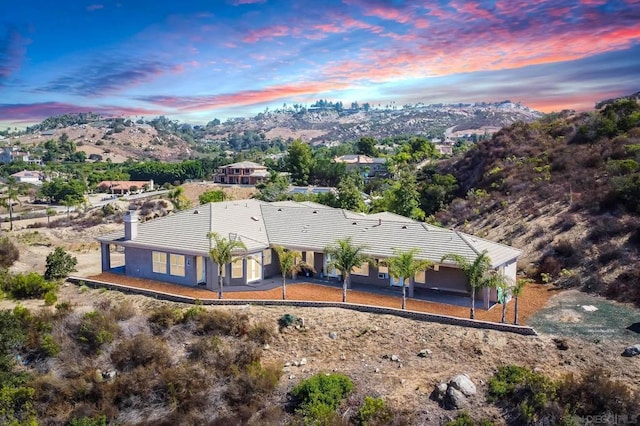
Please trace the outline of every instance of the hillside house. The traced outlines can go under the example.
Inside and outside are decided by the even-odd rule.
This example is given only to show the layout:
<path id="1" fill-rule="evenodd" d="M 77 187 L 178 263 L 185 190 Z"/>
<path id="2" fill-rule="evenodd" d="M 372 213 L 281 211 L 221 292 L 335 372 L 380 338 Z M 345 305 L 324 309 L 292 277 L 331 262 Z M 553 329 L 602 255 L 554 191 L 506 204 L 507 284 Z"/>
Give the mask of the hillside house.
<path id="1" fill-rule="evenodd" d="M 101 181 L 97 186 L 98 191 L 119 195 L 125 195 L 133 192 L 150 191 L 154 191 L 154 183 L 153 179 L 148 181 Z"/>
<path id="2" fill-rule="evenodd" d="M 244 161 L 223 166 L 219 170 L 214 178 L 214 182 L 224 184 L 256 185 L 265 181 L 269 174 L 268 170 L 265 166 L 249 161 Z"/>
<path id="3" fill-rule="evenodd" d="M 23 170 L 23 171 L 18 172 L 11 175 L 15 180 L 16 182 L 21 183 L 28 183 L 36 185 L 42 185 L 44 178 L 44 174 L 38 171 Z"/>
<path id="4" fill-rule="evenodd" d="M 354 244 L 367 246 L 365 252 L 375 260 L 372 264 L 366 263 L 353 271 L 350 282 L 373 287 L 402 286 L 389 275 L 388 269 L 378 262 L 393 256 L 393 249 L 408 250 L 417 247 L 420 251 L 417 257 L 434 262 L 435 268 L 419 272 L 409 284 L 409 296 L 413 298 L 414 290 L 431 289 L 469 295 L 468 281 L 456 264 L 449 262 L 439 263 L 444 254 L 455 253 L 473 261 L 482 250 L 487 250 L 495 270 L 515 280 L 517 259 L 522 252 L 511 247 L 452 230 L 441 228 L 387 212 L 366 215 L 313 203 L 287 201 L 270 203 L 252 200 L 211 203 L 141 224 L 134 212 L 126 216 L 123 230 L 100 237 L 103 271 L 112 271 L 110 252 L 114 248 L 124 249 L 124 266 L 113 270 L 131 276 L 189 286 L 201 285 L 216 292 L 220 268 L 208 257 L 212 242 L 207 237 L 208 232 L 215 232 L 226 238 L 238 238 L 247 246 L 247 252 L 238 256 L 223 274 L 230 279 L 230 286 L 242 286 L 279 276 L 280 272 L 275 245 L 302 251 L 305 262 L 313 265 L 317 276 L 326 279 L 339 279 L 337 271 L 327 269 L 328 258 L 324 252 L 326 247 L 335 244 L 336 239 L 350 237 Z M 485 289 L 476 296 L 487 308 L 498 300 L 495 289 Z"/>
<path id="5" fill-rule="evenodd" d="M 28 153 L 22 151 L 17 147 L 3 147 L 0 151 L 0 163 L 7 164 L 16 161 L 21 161 L 27 163 L 31 162 Z"/>
<path id="6" fill-rule="evenodd" d="M 387 176 L 388 172 L 386 162 L 386 158 L 371 157 L 364 155 L 342 155 L 344 156 L 335 157 L 334 160 L 337 163 L 342 163 L 346 164 L 346 171 L 358 170 L 365 179 L 376 177 L 382 177 Z"/>

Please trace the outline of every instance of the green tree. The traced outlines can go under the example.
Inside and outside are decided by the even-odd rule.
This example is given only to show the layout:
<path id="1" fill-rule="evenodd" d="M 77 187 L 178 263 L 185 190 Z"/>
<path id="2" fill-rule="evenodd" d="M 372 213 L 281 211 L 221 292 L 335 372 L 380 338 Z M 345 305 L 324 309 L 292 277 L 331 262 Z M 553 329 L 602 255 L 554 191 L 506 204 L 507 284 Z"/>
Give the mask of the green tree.
<path id="1" fill-rule="evenodd" d="M 47 280 L 54 280 L 67 277 L 71 272 L 76 271 L 77 262 L 77 258 L 68 253 L 62 247 L 56 247 L 53 252 L 49 253 L 46 258 L 46 267 L 44 277 Z"/>
<path id="2" fill-rule="evenodd" d="M 420 187 L 421 203 L 421 207 L 425 212 L 426 216 L 434 214 L 447 205 L 453 200 L 458 189 L 457 179 L 451 174 L 440 175 L 433 169 L 424 171 L 424 180 Z"/>
<path id="3" fill-rule="evenodd" d="M 409 171 L 400 171 L 398 180 L 389 190 L 389 206 L 391 211 L 397 214 L 417 220 L 423 220 L 426 214 L 420 208 L 420 195 L 417 189 L 416 176 Z"/>
<path id="4" fill-rule="evenodd" d="M 45 213 L 46 211 L 47 219 L 47 225 L 49 228 L 50 224 L 50 217 L 56 215 L 57 213 L 56 209 L 55 209 L 51 207 L 47 207 Z"/>
<path id="5" fill-rule="evenodd" d="M 353 175 L 348 175 L 341 180 L 337 189 L 337 198 L 338 206 L 343 209 L 360 212 L 366 211 L 367 207 L 364 201 L 361 189 L 358 185 L 358 183 Z"/>
<path id="6" fill-rule="evenodd" d="M 223 294 L 223 276 L 222 271 L 227 269 L 227 265 L 231 263 L 235 255 L 241 250 L 243 250 L 243 256 L 247 249 L 244 243 L 238 239 L 234 238 L 226 238 L 221 236 L 215 232 L 211 232 L 206 235 L 210 239 L 216 244 L 210 251 L 209 254 L 213 262 L 217 264 L 218 268 L 218 282 L 219 286 L 218 291 L 218 298 L 222 300 Z M 227 279 L 227 283 L 229 282 L 230 274 L 226 272 Z"/>
<path id="7" fill-rule="evenodd" d="M 281 246 L 274 247 L 278 255 L 282 278 L 282 299 L 286 300 L 286 274 L 290 274 L 293 278 L 293 274 L 300 271 L 308 265 L 306 263 L 297 261 L 298 259 L 302 259 L 302 253 L 299 251 L 287 249 Z"/>
<path id="8" fill-rule="evenodd" d="M 200 204 L 207 204 L 213 202 L 220 202 L 225 200 L 225 193 L 221 190 L 208 190 L 203 193 L 199 195 L 199 200 Z"/>
<path id="9" fill-rule="evenodd" d="M 339 271 L 343 280 L 343 303 L 346 303 L 347 295 L 347 289 L 349 286 L 349 278 L 354 267 L 360 267 L 362 264 L 370 261 L 370 257 L 364 254 L 365 246 L 353 245 L 352 240 L 349 236 L 348 238 L 336 240 L 335 244 L 325 248 L 324 252 L 330 259 L 326 266 L 328 270 L 334 269 Z"/>
<path id="10" fill-rule="evenodd" d="M 419 249 L 415 248 L 405 251 L 393 249 L 394 256 L 390 258 L 384 263 L 388 263 L 389 273 L 396 280 L 402 279 L 402 309 L 406 309 L 406 289 L 407 285 L 412 286 L 412 281 L 417 273 L 432 267 L 432 262 L 425 260 L 420 260 L 416 258 L 420 251 Z"/>
<path id="11" fill-rule="evenodd" d="M 285 158 L 285 166 L 287 170 L 291 175 L 291 179 L 295 185 L 308 185 L 312 162 L 312 150 L 310 146 L 301 140 L 294 140 L 287 150 L 287 154 Z"/>
<path id="12" fill-rule="evenodd" d="M 491 268 L 491 261 L 486 250 L 477 255 L 472 263 L 466 258 L 458 254 L 450 253 L 443 256 L 440 262 L 447 260 L 455 261 L 466 277 L 471 290 L 471 299 L 470 318 L 475 319 L 475 299 L 476 291 L 488 287 L 495 287 L 499 281 L 504 278 Z"/>
<path id="13" fill-rule="evenodd" d="M 168 193 L 168 197 L 173 204 L 176 210 L 180 211 L 186 209 L 190 207 L 190 202 L 184 194 L 184 188 L 181 186 L 177 186 L 172 190 Z"/>
<path id="14" fill-rule="evenodd" d="M 365 155 L 372 157 L 376 157 L 378 155 L 378 151 L 376 147 L 377 142 L 374 138 L 366 136 L 368 137 L 361 137 L 356 144 L 356 154 Z"/>
<path id="15" fill-rule="evenodd" d="M 56 203 L 67 200 L 70 202 L 75 202 L 77 206 L 84 201 L 84 195 L 87 189 L 86 185 L 82 180 L 73 179 L 66 181 L 60 178 L 56 178 L 51 181 L 44 182 L 40 190 L 40 195 L 52 203 Z"/>
<path id="16" fill-rule="evenodd" d="M 284 175 L 275 171 L 271 171 L 269 176 L 266 182 L 255 186 L 259 191 L 254 197 L 260 200 L 270 202 L 277 201 L 286 199 L 287 194 L 289 187 L 289 179 Z"/>
<path id="17" fill-rule="evenodd" d="M 13 230 L 13 204 L 20 204 L 18 196 L 19 195 L 18 190 L 14 187 L 15 179 L 9 178 L 9 182 L 7 187 L 7 191 L 4 197 L 0 198 L 0 205 L 8 209 L 9 215 L 10 226 L 10 230 Z"/>

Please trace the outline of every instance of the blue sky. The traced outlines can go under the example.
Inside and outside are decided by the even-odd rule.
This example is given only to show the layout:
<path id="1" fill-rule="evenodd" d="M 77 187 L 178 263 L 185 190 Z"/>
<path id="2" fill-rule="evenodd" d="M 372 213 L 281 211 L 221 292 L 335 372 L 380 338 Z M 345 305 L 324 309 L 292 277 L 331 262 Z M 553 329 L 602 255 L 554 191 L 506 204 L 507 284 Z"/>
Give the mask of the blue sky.
<path id="1" fill-rule="evenodd" d="M 52 115 L 89 110 L 109 116 L 166 116 L 193 123 L 204 123 L 215 118 L 248 115 L 285 104 L 309 104 L 318 99 L 377 104 L 501 101 L 507 99 L 547 112 L 564 109 L 589 110 L 598 100 L 640 91 L 640 0 L 537 0 L 419 1 L 383 0 L 220 0 L 153 0 L 0 0 L 0 125 L 21 127 Z"/>

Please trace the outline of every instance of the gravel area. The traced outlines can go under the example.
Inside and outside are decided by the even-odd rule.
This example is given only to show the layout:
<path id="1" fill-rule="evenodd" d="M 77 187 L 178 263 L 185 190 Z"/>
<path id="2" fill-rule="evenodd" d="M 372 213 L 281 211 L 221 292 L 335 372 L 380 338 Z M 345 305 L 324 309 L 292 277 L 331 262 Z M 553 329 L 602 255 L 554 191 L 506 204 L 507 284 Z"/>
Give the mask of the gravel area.
<path id="1" fill-rule="evenodd" d="M 127 277 L 122 275 L 107 273 L 102 273 L 88 278 L 111 283 L 124 285 L 195 298 L 203 300 L 217 298 L 217 293 L 202 289 L 176 285 L 149 280 Z M 287 300 L 296 300 L 342 302 L 342 289 L 334 287 L 317 284 L 295 282 L 287 285 Z M 547 301 L 554 293 L 554 289 L 548 285 L 532 284 L 525 288 L 524 292 L 519 301 L 519 322 L 523 325 L 527 324 L 527 319 L 546 305 Z M 407 299 L 407 309 L 416 311 L 467 318 L 469 314 L 469 308 L 419 300 Z M 350 303 L 397 308 L 401 308 L 401 298 L 392 296 L 370 293 L 361 291 L 349 290 L 346 300 Z M 224 299 L 245 300 L 281 300 L 282 291 L 279 287 L 269 290 L 259 290 L 243 292 L 228 292 L 224 294 Z M 481 309 L 476 304 L 476 319 L 490 321 L 499 322 L 501 318 L 501 305 L 496 305 L 488 311 Z M 507 322 L 513 322 L 513 300 L 507 304 Z"/>

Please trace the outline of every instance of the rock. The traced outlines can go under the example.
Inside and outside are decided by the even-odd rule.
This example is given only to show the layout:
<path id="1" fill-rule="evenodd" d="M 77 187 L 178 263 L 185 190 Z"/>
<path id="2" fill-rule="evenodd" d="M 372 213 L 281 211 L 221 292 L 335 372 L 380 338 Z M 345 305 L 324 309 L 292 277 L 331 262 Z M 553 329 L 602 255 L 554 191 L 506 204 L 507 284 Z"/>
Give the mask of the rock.
<path id="1" fill-rule="evenodd" d="M 457 389 L 452 386 L 449 386 L 446 395 L 445 408 L 459 409 L 467 407 L 468 403 L 467 399 L 463 393 Z"/>
<path id="2" fill-rule="evenodd" d="M 425 358 L 433 353 L 432 352 L 432 351 L 428 349 L 423 349 L 419 351 L 417 355 L 419 357 Z"/>
<path id="3" fill-rule="evenodd" d="M 284 367 L 289 367 L 291 366 L 291 362 L 286 362 L 284 365 Z"/>
<path id="4" fill-rule="evenodd" d="M 299 363 L 300 366 L 306 365 L 307 364 L 307 360 L 306 358 L 302 358 Z"/>
<path id="5" fill-rule="evenodd" d="M 337 333 L 333 332 L 330 332 L 329 334 L 329 338 L 333 340 L 337 338 Z"/>
<path id="6" fill-rule="evenodd" d="M 379 373 L 380 371 L 380 369 L 379 368 L 375 368 L 374 371 L 375 373 Z"/>
<path id="7" fill-rule="evenodd" d="M 116 376 L 116 371 L 103 371 L 102 374 L 103 379 L 107 380 L 114 379 Z"/>
<path id="8" fill-rule="evenodd" d="M 394 354 L 395 355 L 391 355 L 390 359 L 395 362 L 399 362 L 400 360 L 398 356 Z"/>
<path id="9" fill-rule="evenodd" d="M 449 386 L 461 392 L 466 396 L 472 396 L 476 394 L 476 386 L 466 374 L 462 374 L 453 377 L 449 382 Z"/>
<path id="10" fill-rule="evenodd" d="M 640 355 L 640 344 L 636 344 L 636 345 L 629 346 L 625 348 L 622 354 L 622 356 L 627 357 L 631 357 Z"/>
<path id="11" fill-rule="evenodd" d="M 270 345 L 269 344 L 265 344 L 263 347 L 264 350 L 266 350 L 270 349 Z"/>

